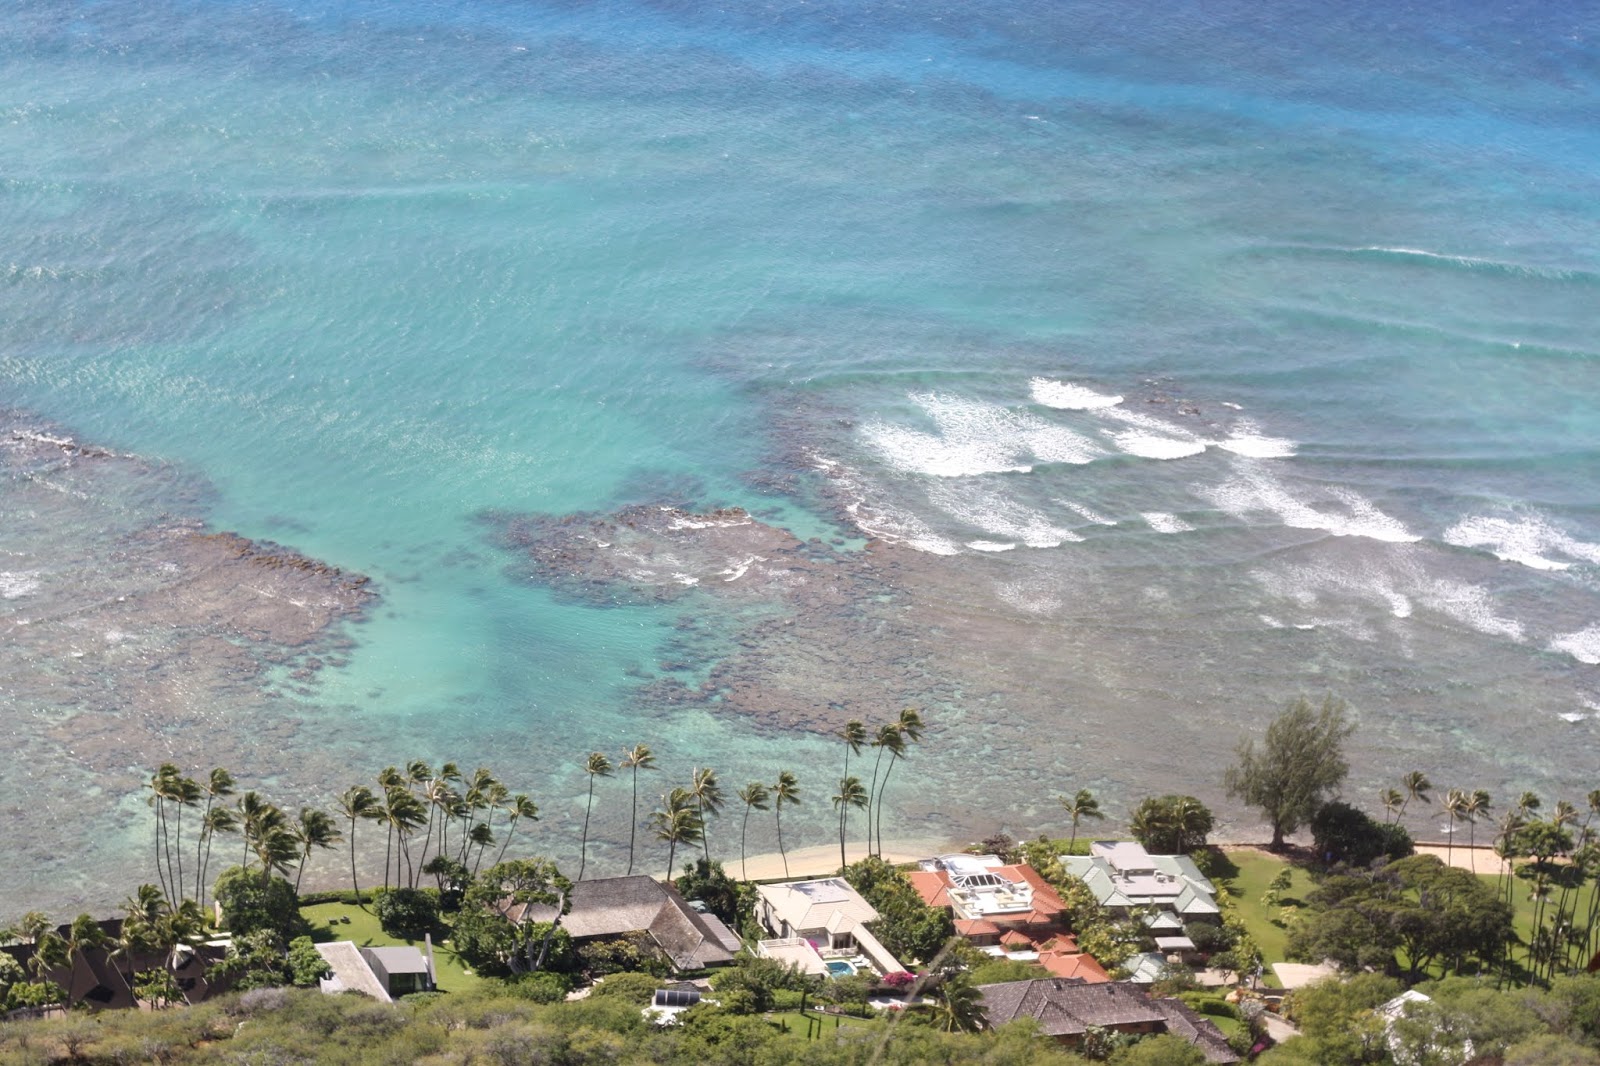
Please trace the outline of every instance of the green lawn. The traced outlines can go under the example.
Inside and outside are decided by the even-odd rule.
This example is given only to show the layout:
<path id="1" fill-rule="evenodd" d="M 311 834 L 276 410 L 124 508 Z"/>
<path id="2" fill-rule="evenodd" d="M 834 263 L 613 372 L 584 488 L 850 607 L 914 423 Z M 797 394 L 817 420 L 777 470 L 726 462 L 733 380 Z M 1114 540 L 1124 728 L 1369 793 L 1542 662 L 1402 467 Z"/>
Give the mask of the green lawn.
<path id="1" fill-rule="evenodd" d="M 1286 961 L 1287 930 L 1276 922 L 1280 907 L 1300 902 L 1312 887 L 1311 878 L 1305 870 L 1293 866 L 1290 888 L 1282 894 L 1279 906 L 1270 908 L 1263 905 L 1261 899 L 1274 877 L 1289 864 L 1282 859 L 1254 850 L 1237 850 L 1223 853 L 1233 869 L 1217 879 L 1219 889 L 1231 900 L 1249 933 L 1261 951 L 1266 965 L 1262 981 L 1270 987 L 1279 987 L 1271 969 L 1273 963 Z"/>
<path id="2" fill-rule="evenodd" d="M 374 913 L 353 905 L 334 903 L 305 906 L 300 911 L 313 928 L 313 939 L 319 942 L 349 940 L 360 946 L 380 946 L 411 945 L 425 951 L 425 943 L 397 938 L 383 932 Z M 469 972 L 469 966 L 436 934 L 433 945 L 438 989 L 445 992 L 464 992 L 481 985 L 484 979 Z M 330 923 L 330 919 L 340 919 L 337 924 Z"/>
<path id="3" fill-rule="evenodd" d="M 773 1024 L 784 1030 L 804 1036 L 808 1031 L 808 1020 L 813 1035 L 824 1035 L 830 1033 L 839 1026 L 863 1025 L 865 1020 L 853 1016 L 824 1014 L 809 1010 L 803 1015 L 797 1010 L 768 1012 L 764 1017 Z"/>

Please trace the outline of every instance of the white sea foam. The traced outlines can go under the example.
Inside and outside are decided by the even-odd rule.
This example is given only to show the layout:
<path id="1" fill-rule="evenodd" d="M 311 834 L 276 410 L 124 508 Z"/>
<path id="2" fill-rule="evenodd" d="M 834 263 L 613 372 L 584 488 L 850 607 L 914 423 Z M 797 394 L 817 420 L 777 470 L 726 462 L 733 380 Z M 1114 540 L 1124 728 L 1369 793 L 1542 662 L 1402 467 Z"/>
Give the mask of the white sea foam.
<path id="1" fill-rule="evenodd" d="M 870 499 L 862 474 L 836 460 L 812 452 L 810 457 L 815 467 L 829 477 L 849 501 L 844 506 L 844 510 L 859 531 L 869 537 L 903 544 L 929 554 L 948 556 L 959 554 L 959 547 L 953 542 L 938 535 L 918 517 L 895 507 Z"/>
<path id="2" fill-rule="evenodd" d="M 1544 516 L 1536 514 L 1519 518 L 1472 516 L 1463 519 L 1445 531 L 1443 538 L 1446 543 L 1461 547 L 1484 548 L 1500 559 L 1542 570 L 1566 570 L 1572 563 L 1550 557 L 1554 553 L 1583 562 L 1600 563 L 1600 545 L 1580 541 L 1553 527 Z"/>
<path id="3" fill-rule="evenodd" d="M 1242 518 L 1255 513 L 1270 513 L 1291 528 L 1322 530 L 1336 536 L 1359 536 L 1392 543 L 1408 543 L 1421 540 L 1396 519 L 1383 513 L 1367 499 L 1354 492 L 1343 489 L 1329 490 L 1343 508 L 1343 513 L 1317 509 L 1329 505 L 1324 503 L 1314 506 L 1292 495 L 1285 486 L 1256 469 L 1238 469 L 1234 477 L 1216 486 L 1196 486 L 1195 492 L 1223 512 Z"/>
<path id="4" fill-rule="evenodd" d="M 1235 429 L 1233 436 L 1216 442 L 1217 446 L 1232 453 L 1249 458 L 1287 458 L 1296 455 L 1297 442 L 1289 439 L 1272 437 L 1241 429 Z"/>
<path id="5" fill-rule="evenodd" d="M 1115 406 L 1123 401 L 1123 396 L 1098 393 L 1083 386 L 1039 377 L 1030 379 L 1030 390 L 1033 400 L 1041 405 L 1064 410 L 1091 410 Z"/>
<path id="6" fill-rule="evenodd" d="M 1501 617 L 1497 612 L 1491 594 L 1483 587 L 1448 579 L 1434 579 L 1416 595 L 1419 600 L 1426 607 L 1443 614 L 1481 633 L 1520 642 L 1525 639 L 1525 627 L 1518 621 Z"/>
<path id="7" fill-rule="evenodd" d="M 1593 625 L 1582 630 L 1559 637 L 1553 640 L 1549 646 L 1552 651 L 1565 653 L 1582 663 L 1589 665 L 1600 665 L 1600 625 Z"/>
<path id="8" fill-rule="evenodd" d="M 1167 534 L 1192 531 L 1195 527 L 1174 515 L 1166 512 L 1142 512 L 1141 516 L 1155 532 Z"/>
<path id="9" fill-rule="evenodd" d="M 1117 520 L 1108 517 L 1086 506 L 1068 500 L 1058 499 L 1054 501 L 1064 506 L 1078 514 L 1086 520 L 1096 524 L 1107 526 L 1114 526 L 1118 524 Z"/>
<path id="10" fill-rule="evenodd" d="M 1014 543 L 983 540 L 975 540 L 967 542 L 968 547 L 981 552 L 1004 552 L 1013 550 L 1018 546 Z"/>
<path id="11" fill-rule="evenodd" d="M 35 572 L 25 572 L 0 571 L 0 599 L 16 599 L 36 592 L 41 587 Z"/>
<path id="12" fill-rule="evenodd" d="M 1204 452 L 1207 446 L 1203 441 L 1181 440 L 1132 430 L 1126 431 L 1105 431 L 1121 451 L 1143 458 L 1167 460 L 1189 457 Z"/>
<path id="13" fill-rule="evenodd" d="M 936 482 L 928 487 L 929 500 L 952 518 L 985 534 L 980 540 L 1019 542 L 1031 548 L 1051 548 L 1063 543 L 1082 541 L 1082 537 L 1070 530 L 1053 524 L 1046 515 L 991 488 L 967 483 Z"/>
<path id="14" fill-rule="evenodd" d="M 1067 429 L 991 403 L 934 394 L 921 394 L 910 397 L 927 413 L 939 431 L 931 433 L 879 420 L 863 426 L 862 435 L 889 464 L 902 471 L 942 477 L 962 477 L 991 473 L 1031 471 L 1033 462 L 1084 464 L 1105 453 L 1090 440 Z"/>

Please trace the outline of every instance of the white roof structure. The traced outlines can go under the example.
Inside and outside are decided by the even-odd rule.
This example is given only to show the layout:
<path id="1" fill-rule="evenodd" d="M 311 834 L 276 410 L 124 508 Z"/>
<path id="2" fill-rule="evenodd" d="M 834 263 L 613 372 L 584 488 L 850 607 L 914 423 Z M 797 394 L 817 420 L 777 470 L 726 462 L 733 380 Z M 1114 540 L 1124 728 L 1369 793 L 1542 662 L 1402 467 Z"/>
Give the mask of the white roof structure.
<path id="1" fill-rule="evenodd" d="M 833 878 L 758 886 L 758 892 L 770 907 L 775 917 L 785 922 L 795 931 L 812 930 L 844 931 L 879 918 L 878 912 L 842 878 Z"/>
<path id="2" fill-rule="evenodd" d="M 818 976 L 827 976 L 829 972 L 825 962 L 812 944 L 804 938 L 795 937 L 764 940 L 757 943 L 757 956 L 774 959 L 795 966 L 801 973 Z"/>
<path id="3" fill-rule="evenodd" d="M 1068 873 L 1083 880 L 1103 906 L 1123 910 L 1150 905 L 1166 908 L 1186 919 L 1215 916 L 1221 913 L 1214 899 L 1216 888 L 1187 856 L 1151 855 L 1138 843 L 1119 841 L 1093 841 L 1090 856 L 1063 856 L 1062 863 Z"/>

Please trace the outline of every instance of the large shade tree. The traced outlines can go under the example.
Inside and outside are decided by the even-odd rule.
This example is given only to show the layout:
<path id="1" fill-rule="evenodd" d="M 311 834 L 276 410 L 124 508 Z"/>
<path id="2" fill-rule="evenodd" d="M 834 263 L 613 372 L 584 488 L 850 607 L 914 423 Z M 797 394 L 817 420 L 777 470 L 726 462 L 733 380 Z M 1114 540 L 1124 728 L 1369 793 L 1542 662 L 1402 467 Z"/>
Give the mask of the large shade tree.
<path id="1" fill-rule="evenodd" d="M 1344 701 L 1329 695 L 1318 708 L 1302 696 L 1294 700 L 1269 724 L 1263 744 L 1258 747 L 1253 737 L 1243 740 L 1237 750 L 1237 762 L 1225 771 L 1224 782 L 1228 795 L 1260 809 L 1272 829 L 1271 848 L 1282 849 L 1286 836 L 1307 823 L 1330 793 L 1335 792 L 1350 770 L 1343 754 L 1344 741 L 1354 732 Z"/>

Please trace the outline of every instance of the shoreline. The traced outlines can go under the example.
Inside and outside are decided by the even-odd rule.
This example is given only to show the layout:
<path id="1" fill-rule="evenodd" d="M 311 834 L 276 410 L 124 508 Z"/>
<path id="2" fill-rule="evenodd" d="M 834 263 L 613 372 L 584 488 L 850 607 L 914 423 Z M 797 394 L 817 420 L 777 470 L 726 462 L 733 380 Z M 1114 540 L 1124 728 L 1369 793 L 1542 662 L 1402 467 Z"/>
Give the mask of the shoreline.
<path id="1" fill-rule="evenodd" d="M 785 872 L 783 855 L 776 851 L 749 855 L 746 860 L 748 876 L 737 857 L 718 857 L 727 872 L 741 880 L 763 881 L 767 880 L 815 878 L 833 876 L 838 872 L 839 847 L 835 845 L 814 845 L 787 851 L 787 876 Z M 942 838 L 886 839 L 881 852 L 882 858 L 893 864 L 912 862 L 962 849 L 965 845 L 953 843 Z M 845 850 L 847 861 L 853 863 L 864 857 L 866 850 L 864 843 L 847 843 Z"/>

